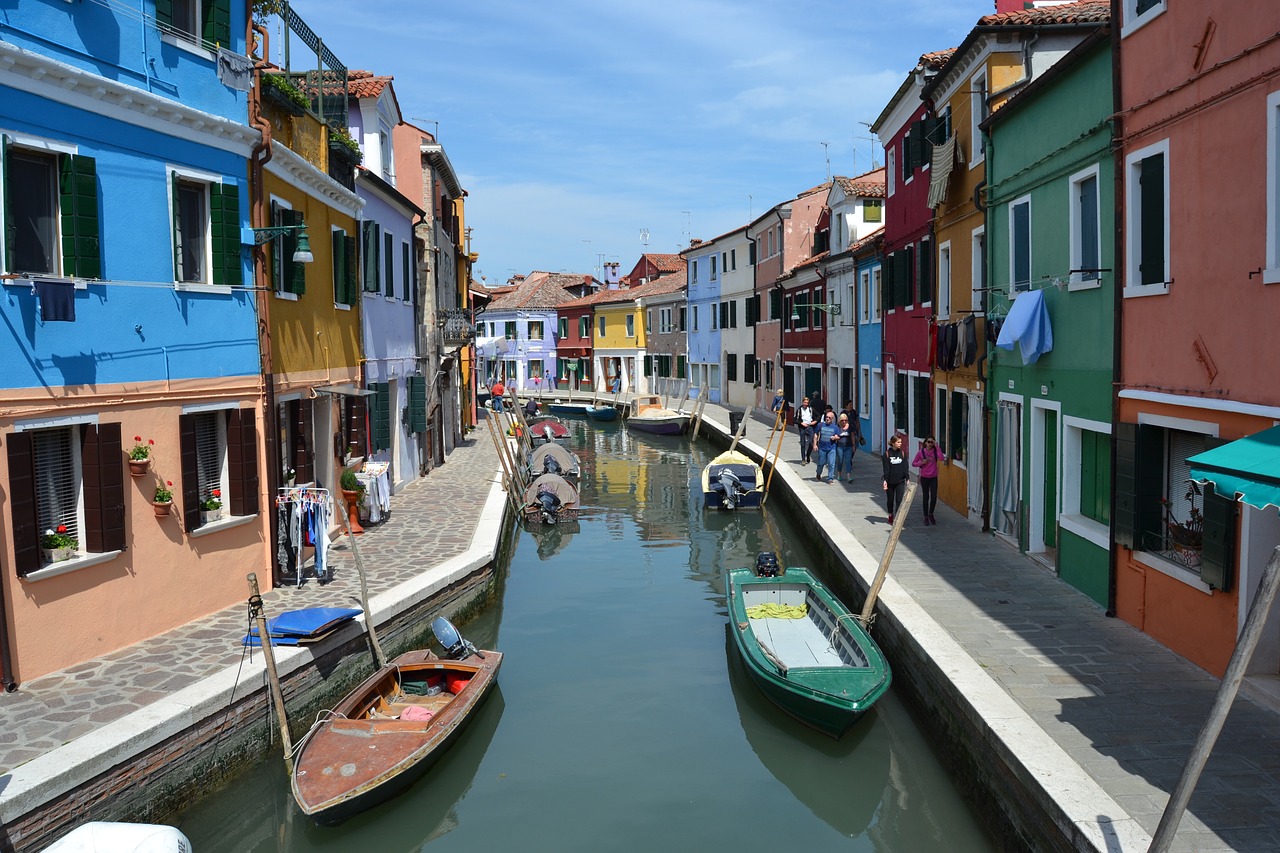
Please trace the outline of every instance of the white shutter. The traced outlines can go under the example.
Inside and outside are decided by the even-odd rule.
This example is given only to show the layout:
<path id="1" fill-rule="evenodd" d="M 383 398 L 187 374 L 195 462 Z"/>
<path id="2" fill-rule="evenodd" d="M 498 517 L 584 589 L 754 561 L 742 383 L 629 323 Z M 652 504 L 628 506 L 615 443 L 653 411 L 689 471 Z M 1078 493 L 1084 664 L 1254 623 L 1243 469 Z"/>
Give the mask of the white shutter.
<path id="1" fill-rule="evenodd" d="M 79 518 L 80 500 L 80 485 L 77 467 L 78 453 L 78 428 L 69 426 L 35 431 L 32 437 L 35 462 L 37 517 L 40 534 L 64 524 L 68 532 L 82 546 Z"/>

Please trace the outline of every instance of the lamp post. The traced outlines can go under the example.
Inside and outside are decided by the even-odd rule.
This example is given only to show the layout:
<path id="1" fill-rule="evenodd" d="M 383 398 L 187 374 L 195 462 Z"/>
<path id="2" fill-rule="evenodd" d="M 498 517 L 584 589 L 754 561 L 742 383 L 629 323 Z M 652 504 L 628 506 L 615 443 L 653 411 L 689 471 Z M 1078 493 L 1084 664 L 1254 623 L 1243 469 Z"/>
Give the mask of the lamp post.
<path id="1" fill-rule="evenodd" d="M 296 263 L 309 263 L 315 260 L 310 250 L 307 232 L 307 226 L 304 222 L 294 225 L 265 226 L 253 229 L 255 245 L 262 245 L 274 239 L 291 234 L 296 234 L 297 240 L 295 250 L 291 260 Z"/>

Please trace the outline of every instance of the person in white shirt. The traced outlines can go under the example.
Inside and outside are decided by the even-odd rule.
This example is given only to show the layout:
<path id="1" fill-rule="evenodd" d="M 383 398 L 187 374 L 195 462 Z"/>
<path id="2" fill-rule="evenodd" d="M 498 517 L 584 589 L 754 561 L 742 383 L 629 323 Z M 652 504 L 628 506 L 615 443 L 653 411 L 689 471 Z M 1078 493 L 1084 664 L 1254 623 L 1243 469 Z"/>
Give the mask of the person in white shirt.
<path id="1" fill-rule="evenodd" d="M 799 427 L 801 450 L 801 464 L 808 464 L 811 460 L 814 436 L 814 429 L 817 423 L 817 418 L 813 409 L 810 404 L 810 399 L 806 395 L 803 399 L 797 415 L 797 420 Z"/>

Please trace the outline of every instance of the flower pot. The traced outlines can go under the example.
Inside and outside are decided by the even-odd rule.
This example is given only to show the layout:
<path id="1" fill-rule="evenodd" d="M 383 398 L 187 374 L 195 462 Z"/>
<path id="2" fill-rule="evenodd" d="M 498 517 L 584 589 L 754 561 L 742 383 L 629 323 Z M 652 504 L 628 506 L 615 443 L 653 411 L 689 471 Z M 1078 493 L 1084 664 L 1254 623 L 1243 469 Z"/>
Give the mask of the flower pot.
<path id="1" fill-rule="evenodd" d="M 270 83 L 264 81 L 261 87 L 261 96 L 264 101 L 275 105 L 288 114 L 294 116 L 302 116 L 307 112 L 307 108 L 294 100 L 289 94 Z"/>
<path id="2" fill-rule="evenodd" d="M 153 508 L 156 517 L 161 518 L 169 516 L 172 505 L 172 501 L 162 502 L 153 502 Z"/>
<path id="3" fill-rule="evenodd" d="M 354 535 L 362 534 L 364 531 L 359 522 L 359 505 L 360 491 L 352 491 L 342 490 L 343 497 L 346 502 L 348 510 L 348 520 L 351 532 Z"/>
<path id="4" fill-rule="evenodd" d="M 204 525 L 221 519 L 223 511 L 221 507 L 214 510 L 201 510 L 201 524 Z"/>
<path id="5" fill-rule="evenodd" d="M 42 548 L 42 553 L 46 562 L 53 563 L 68 560 L 75 554 L 75 550 L 70 547 L 63 547 L 54 549 Z"/>
<path id="6" fill-rule="evenodd" d="M 131 476 L 135 478 L 140 478 L 146 474 L 149 466 L 150 461 L 149 457 L 141 459 L 129 459 L 128 462 Z"/>

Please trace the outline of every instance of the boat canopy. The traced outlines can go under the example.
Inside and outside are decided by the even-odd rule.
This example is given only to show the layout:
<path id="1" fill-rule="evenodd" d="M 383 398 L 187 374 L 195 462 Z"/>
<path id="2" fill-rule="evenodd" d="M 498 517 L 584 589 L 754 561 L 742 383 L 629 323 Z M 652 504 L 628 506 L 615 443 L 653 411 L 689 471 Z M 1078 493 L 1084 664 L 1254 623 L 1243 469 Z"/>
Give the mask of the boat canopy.
<path id="1" fill-rule="evenodd" d="M 541 475 L 531 482 L 525 492 L 525 499 L 526 503 L 536 502 L 537 496 L 544 485 L 552 491 L 560 501 L 562 506 L 576 505 L 578 501 L 578 493 L 564 478 L 556 474 L 549 473 Z"/>
<path id="2" fill-rule="evenodd" d="M 539 470 L 543 468 L 543 459 L 548 456 L 553 457 L 560 466 L 562 471 L 568 471 L 575 467 L 576 462 L 572 453 L 560 444 L 552 443 L 547 443 L 536 448 L 530 457 L 529 467 L 534 470 Z"/>

